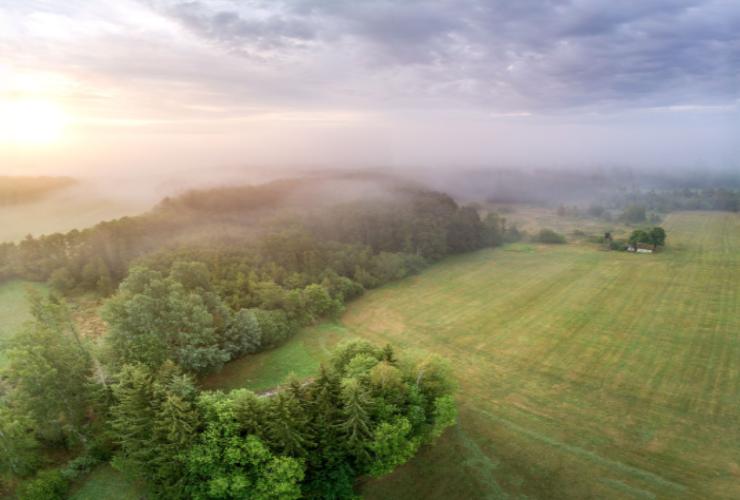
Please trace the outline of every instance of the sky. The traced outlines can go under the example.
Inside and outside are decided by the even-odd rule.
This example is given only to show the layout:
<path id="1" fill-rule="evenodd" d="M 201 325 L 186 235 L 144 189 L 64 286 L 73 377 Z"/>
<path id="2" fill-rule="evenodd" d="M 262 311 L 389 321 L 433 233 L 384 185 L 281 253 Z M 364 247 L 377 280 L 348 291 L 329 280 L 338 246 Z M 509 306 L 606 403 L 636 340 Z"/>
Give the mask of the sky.
<path id="1" fill-rule="evenodd" d="M 523 167 L 589 168 L 611 166 L 658 169 L 740 169 L 740 3 L 736 0 L 570 0 L 436 0 L 198 0 L 0 0 L 0 174 L 110 175 L 115 172 L 202 172 L 217 168 L 249 166 L 267 170 L 280 166 L 317 167 Z"/>

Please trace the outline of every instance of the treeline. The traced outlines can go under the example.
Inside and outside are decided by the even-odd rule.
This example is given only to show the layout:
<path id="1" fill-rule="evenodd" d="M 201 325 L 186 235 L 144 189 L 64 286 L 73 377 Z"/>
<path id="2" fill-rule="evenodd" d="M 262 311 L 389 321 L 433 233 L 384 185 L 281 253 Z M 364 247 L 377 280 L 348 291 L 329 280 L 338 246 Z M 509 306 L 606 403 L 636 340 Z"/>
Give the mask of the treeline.
<path id="1" fill-rule="evenodd" d="M 231 260 L 237 254 L 242 273 L 250 274 L 256 264 L 263 275 L 269 266 L 272 281 L 282 285 L 290 278 L 306 284 L 324 279 L 321 275 L 335 262 L 333 271 L 367 288 L 404 276 L 446 255 L 499 244 L 504 238 L 505 221 L 492 213 L 483 220 L 472 207 L 459 207 L 448 195 L 409 188 L 390 189 L 384 196 L 313 209 L 291 205 L 289 200 L 305 190 L 304 181 L 282 181 L 262 186 L 193 192 L 165 202 L 149 214 L 102 223 L 90 229 L 26 239 L 20 243 L 0 245 L 0 279 L 15 277 L 48 282 L 65 293 L 93 291 L 105 296 L 111 293 L 125 276 L 132 263 L 147 255 L 216 247 Z M 227 238 L 217 233 L 226 221 L 230 224 Z"/>
<path id="2" fill-rule="evenodd" d="M 681 210 L 712 210 L 736 212 L 740 210 L 740 190 L 720 188 L 696 189 L 686 189 L 659 191 L 635 192 L 623 195 L 612 201 L 619 206 L 640 206 L 647 210 L 664 213 Z"/>
<path id="3" fill-rule="evenodd" d="M 0 176 L 0 206 L 13 205 L 32 202 L 41 199 L 52 192 L 72 185 L 76 182 L 74 179 L 66 177 L 14 177 Z"/>
<path id="4" fill-rule="evenodd" d="M 226 393 L 199 390 L 193 378 L 169 358 L 161 362 L 150 357 L 148 342 L 130 343 L 122 352 L 117 341 L 111 344 L 117 359 L 126 361 L 105 377 L 90 343 L 78 335 L 62 302 L 35 298 L 33 309 L 35 321 L 15 338 L 8 353 L 7 385 L 0 408 L 0 478 L 23 478 L 42 468 L 35 477 L 22 481 L 17 490 L 19 498 L 51 500 L 65 498 L 71 484 L 104 460 L 133 479 L 144 480 L 156 498 L 245 498 L 268 499 L 315 498 L 354 498 L 353 486 L 360 475 L 383 476 L 413 456 L 421 445 L 430 443 L 457 419 L 449 367 L 438 357 L 396 353 L 390 345 L 380 348 L 357 340 L 337 348 L 313 379 L 306 381 L 291 380 L 263 397 L 243 389 Z M 64 448 L 76 458 L 50 469 L 42 451 Z M 166 324 L 167 313 L 156 321 Z"/>
<path id="5" fill-rule="evenodd" d="M 265 234 L 253 246 L 194 247 L 156 252 L 138 261 L 104 309 L 103 315 L 110 327 L 108 341 L 117 343 L 115 351 L 124 357 L 118 363 L 139 362 L 155 367 L 165 359 L 173 359 L 188 372 L 201 373 L 217 369 L 231 359 L 279 345 L 302 327 L 339 313 L 346 302 L 362 294 L 365 290 L 418 272 L 431 262 L 448 254 L 500 243 L 503 232 L 503 220 L 493 213 L 482 221 L 475 210 L 466 207 L 460 208 L 448 197 L 435 193 L 421 193 L 411 200 L 403 200 L 393 209 L 362 203 L 293 220 L 289 226 L 275 233 Z M 135 347 L 137 356 L 128 355 L 130 345 Z M 140 349 L 141 344 L 149 347 L 145 352 Z"/>
<path id="6" fill-rule="evenodd" d="M 142 215 L 103 222 L 91 228 L 35 237 L 29 236 L 19 243 L 0 243 L 0 280 L 16 277 L 36 281 L 53 281 L 64 291 L 95 291 L 104 295 L 110 293 L 125 276 L 130 265 L 135 259 L 176 243 L 178 237 L 215 239 L 223 221 L 229 220 L 246 236 L 255 222 L 251 216 L 257 211 L 274 209 L 279 203 L 301 187 L 301 180 L 279 181 L 256 187 L 248 186 L 218 190 L 194 191 L 173 199 L 166 199 L 152 211 Z M 218 212 L 213 209 L 219 204 L 230 207 L 229 211 Z M 211 233 L 206 228 L 216 228 Z"/>

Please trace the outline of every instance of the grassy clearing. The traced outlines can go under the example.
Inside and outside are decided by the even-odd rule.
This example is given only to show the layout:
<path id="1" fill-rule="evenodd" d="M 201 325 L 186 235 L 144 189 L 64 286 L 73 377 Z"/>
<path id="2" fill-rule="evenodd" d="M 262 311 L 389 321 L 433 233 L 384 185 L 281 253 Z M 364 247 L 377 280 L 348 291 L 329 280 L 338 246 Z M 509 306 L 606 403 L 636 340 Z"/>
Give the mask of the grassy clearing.
<path id="1" fill-rule="evenodd" d="M 291 373 L 300 378 L 306 378 L 315 374 L 321 361 L 329 354 L 328 346 L 333 345 L 350 335 L 346 329 L 336 324 L 326 323 L 311 329 L 302 331 L 283 346 L 261 353 L 244 357 L 230 363 L 222 370 L 205 378 L 202 382 L 203 388 L 229 390 L 239 388 L 246 388 L 257 391 L 273 388 L 283 382 Z"/>
<path id="2" fill-rule="evenodd" d="M 31 319 L 30 311 L 30 307 L 27 300 L 27 292 L 29 288 L 41 291 L 46 290 L 46 286 L 41 284 L 18 280 L 8 282 L 0 283 L 0 345 L 11 336 L 27 321 Z M 5 361 L 1 350 L 0 353 L 0 367 Z"/>
<path id="3" fill-rule="evenodd" d="M 132 483 L 121 474 L 110 466 L 106 464 L 99 467 L 93 471 L 79 489 L 73 492 L 70 496 L 71 500 L 127 500 L 147 497 L 145 488 Z"/>
<path id="4" fill-rule="evenodd" d="M 505 495 L 568 498 L 740 498 L 740 295 L 740 216 L 714 213 L 680 213 L 668 217 L 669 250 L 653 256 L 597 251 L 584 245 L 511 247 L 448 259 L 419 276 L 372 292 L 350 306 L 342 321 L 352 333 L 372 340 L 437 351 L 451 360 L 460 383 L 460 427 L 392 476 L 365 484 L 362 492 L 369 498 L 499 498 Z"/>

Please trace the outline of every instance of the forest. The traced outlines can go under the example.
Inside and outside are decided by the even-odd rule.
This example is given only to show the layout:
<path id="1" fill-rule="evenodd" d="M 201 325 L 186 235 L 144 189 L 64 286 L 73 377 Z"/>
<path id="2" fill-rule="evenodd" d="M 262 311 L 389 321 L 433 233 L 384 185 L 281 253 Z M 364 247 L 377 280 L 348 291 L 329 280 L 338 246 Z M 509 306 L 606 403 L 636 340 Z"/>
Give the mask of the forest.
<path id="1" fill-rule="evenodd" d="M 242 498 L 249 492 L 250 498 L 351 498 L 357 477 L 384 475 L 406 461 L 455 421 L 454 384 L 444 359 L 358 341 L 340 346 L 310 380 L 293 380 L 262 395 L 242 390 L 227 393 L 199 390 L 198 379 L 240 357 L 281 345 L 301 328 L 337 315 L 346 303 L 371 288 L 413 274 L 445 256 L 498 245 L 507 237 L 506 220 L 492 212 L 482 217 L 473 207 L 461 206 L 445 194 L 407 186 L 380 186 L 347 199 L 314 203 L 326 194 L 309 180 L 189 192 L 164 201 L 148 214 L 101 223 L 93 228 L 33 238 L 1 246 L 2 279 L 20 278 L 50 283 L 52 294 L 32 297 L 33 320 L 5 345 L 6 365 L 1 379 L 0 462 L 4 487 L 30 499 L 64 498 L 71 485 L 99 463 L 108 462 L 131 478 L 144 480 L 158 498 Z M 66 301 L 91 294 L 105 300 L 100 313 L 108 327 L 101 346 L 79 333 Z"/>

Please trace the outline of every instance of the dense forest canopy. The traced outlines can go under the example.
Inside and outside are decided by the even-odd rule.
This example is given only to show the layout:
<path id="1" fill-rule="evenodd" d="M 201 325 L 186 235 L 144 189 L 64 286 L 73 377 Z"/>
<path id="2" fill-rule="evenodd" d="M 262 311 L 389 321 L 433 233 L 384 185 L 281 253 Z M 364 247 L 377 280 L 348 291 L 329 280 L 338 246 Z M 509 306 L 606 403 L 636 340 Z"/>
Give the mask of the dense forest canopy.
<path id="1" fill-rule="evenodd" d="M 2 276 L 48 281 L 54 291 L 50 298 L 33 298 L 34 320 L 9 343 L 1 389 L 0 440 L 6 453 L 0 466 L 8 485 L 24 478 L 18 490 L 22 498 L 63 498 L 71 482 L 104 460 L 129 476 L 145 480 L 159 498 L 241 498 L 248 492 L 253 498 L 351 498 L 356 477 L 389 473 L 455 421 L 452 379 L 445 362 L 438 358 L 355 342 L 339 348 L 313 379 L 292 381 L 262 397 L 244 390 L 225 393 L 200 391 L 197 380 L 233 359 L 279 345 L 304 326 L 339 313 L 346 302 L 371 288 L 416 272 L 447 255 L 500 244 L 507 233 L 505 220 L 492 212 L 482 218 L 478 210 L 459 205 L 447 195 L 404 184 L 388 184 L 386 179 L 337 179 L 343 187 L 340 198 L 328 198 L 327 181 L 289 180 L 264 185 L 190 192 L 164 201 L 148 214 L 102 223 L 90 229 L 34 238 L 2 246 Z M 100 313 L 108 325 L 100 345 L 80 335 L 63 298 L 83 293 L 106 298 Z M 74 459 L 47 469 L 54 450 L 62 450 Z"/>

